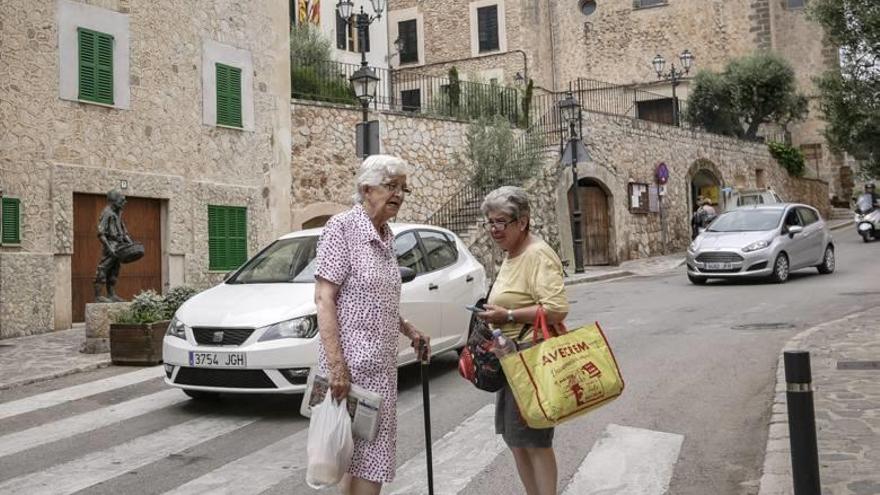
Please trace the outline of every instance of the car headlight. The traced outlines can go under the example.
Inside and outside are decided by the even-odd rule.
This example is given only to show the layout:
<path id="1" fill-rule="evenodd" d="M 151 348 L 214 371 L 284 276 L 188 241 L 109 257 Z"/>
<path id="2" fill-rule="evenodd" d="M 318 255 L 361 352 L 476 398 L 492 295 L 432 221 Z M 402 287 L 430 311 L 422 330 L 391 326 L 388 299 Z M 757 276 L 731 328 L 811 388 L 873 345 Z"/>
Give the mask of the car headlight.
<path id="1" fill-rule="evenodd" d="M 312 338 L 317 334 L 318 328 L 316 315 L 309 315 L 307 316 L 284 321 L 265 327 L 265 331 L 258 341 L 260 342 L 287 338 Z"/>
<path id="2" fill-rule="evenodd" d="M 175 317 L 174 317 L 169 324 L 166 335 L 180 338 L 186 340 L 186 325 Z"/>
<path id="3" fill-rule="evenodd" d="M 770 245 L 770 241 L 763 240 L 762 241 L 758 241 L 748 245 L 741 250 L 744 252 L 751 252 L 766 248 Z"/>

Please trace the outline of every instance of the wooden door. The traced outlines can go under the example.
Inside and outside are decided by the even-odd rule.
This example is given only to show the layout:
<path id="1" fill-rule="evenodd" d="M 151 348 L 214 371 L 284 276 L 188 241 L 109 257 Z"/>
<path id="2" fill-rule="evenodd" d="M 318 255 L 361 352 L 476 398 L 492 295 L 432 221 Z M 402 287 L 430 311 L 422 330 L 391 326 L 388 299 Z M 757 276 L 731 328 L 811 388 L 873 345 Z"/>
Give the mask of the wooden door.
<path id="1" fill-rule="evenodd" d="M 145 256 L 136 262 L 122 265 L 116 287 L 117 294 L 128 301 L 141 290 L 152 289 L 158 292 L 162 290 L 161 269 L 161 200 L 146 198 L 128 197 L 126 205 L 123 210 L 122 218 L 133 240 L 142 243 L 145 248 Z M 94 283 L 96 268 L 101 256 L 101 244 L 97 236 L 97 225 L 100 214 L 107 202 L 106 195 L 74 194 L 74 250 L 72 258 L 72 309 L 74 322 L 84 322 L 85 303 L 94 302 Z"/>
<path id="2" fill-rule="evenodd" d="M 608 211 L 607 196 L 599 186 L 579 186 L 579 200 L 580 204 L 583 240 L 583 261 L 585 266 L 606 265 L 610 263 L 609 249 L 610 233 L 610 225 Z M 569 205 L 571 208 L 571 194 L 569 194 Z"/>

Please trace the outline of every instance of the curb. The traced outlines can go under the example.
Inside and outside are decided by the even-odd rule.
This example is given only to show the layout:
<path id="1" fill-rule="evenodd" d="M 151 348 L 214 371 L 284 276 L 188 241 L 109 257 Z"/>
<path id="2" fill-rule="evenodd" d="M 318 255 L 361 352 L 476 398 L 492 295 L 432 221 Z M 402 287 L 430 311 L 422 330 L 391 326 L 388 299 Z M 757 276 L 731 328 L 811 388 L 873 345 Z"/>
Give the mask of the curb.
<path id="1" fill-rule="evenodd" d="M 784 351 L 797 350 L 804 350 L 799 348 L 805 338 L 828 327 L 860 317 L 872 310 L 868 309 L 856 312 L 835 320 L 825 322 L 802 331 L 787 341 L 780 352 L 777 362 L 775 387 L 767 440 L 765 448 L 765 455 L 760 478 L 758 495 L 793 495 L 793 485 L 788 426 L 786 391 L 786 384 L 784 372 Z"/>
<path id="2" fill-rule="evenodd" d="M 69 369 L 25 379 L 10 383 L 0 384 L 0 390 L 6 390 L 14 388 L 33 384 L 79 373 L 108 367 L 112 364 L 109 358 L 105 361 L 84 365 Z"/>
<path id="3" fill-rule="evenodd" d="M 564 285 L 567 286 L 584 284 L 617 279 L 636 275 L 634 272 L 622 270 L 593 276 L 586 276 L 581 278 L 564 280 Z"/>
<path id="4" fill-rule="evenodd" d="M 847 221 L 847 222 L 839 224 L 832 226 L 829 227 L 829 231 L 836 231 L 854 225 L 855 222 L 851 221 Z"/>

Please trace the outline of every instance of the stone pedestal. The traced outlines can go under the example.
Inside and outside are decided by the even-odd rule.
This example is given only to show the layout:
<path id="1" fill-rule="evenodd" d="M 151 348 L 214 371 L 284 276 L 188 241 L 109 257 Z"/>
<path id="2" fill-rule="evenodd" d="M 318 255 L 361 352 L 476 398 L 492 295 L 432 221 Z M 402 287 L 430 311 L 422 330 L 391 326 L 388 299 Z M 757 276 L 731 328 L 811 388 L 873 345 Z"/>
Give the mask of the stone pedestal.
<path id="1" fill-rule="evenodd" d="M 86 340 L 81 352 L 88 353 L 103 353 L 110 352 L 109 338 L 110 334 L 110 324 L 113 323 L 118 315 L 129 307 L 131 303 L 127 302 L 122 302 L 118 303 L 90 303 L 86 304 L 85 315 L 85 322 Z"/>

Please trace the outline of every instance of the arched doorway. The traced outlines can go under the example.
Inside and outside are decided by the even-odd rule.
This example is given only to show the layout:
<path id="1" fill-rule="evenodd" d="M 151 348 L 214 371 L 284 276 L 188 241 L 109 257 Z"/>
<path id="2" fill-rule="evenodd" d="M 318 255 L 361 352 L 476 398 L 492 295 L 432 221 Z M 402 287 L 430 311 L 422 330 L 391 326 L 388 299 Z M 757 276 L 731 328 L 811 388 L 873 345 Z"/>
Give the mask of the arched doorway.
<path id="1" fill-rule="evenodd" d="M 724 207 L 724 198 L 722 193 L 723 187 L 722 176 L 713 162 L 702 159 L 696 161 L 691 167 L 689 173 L 689 200 L 690 212 L 695 211 L 699 206 L 697 199 L 701 196 L 710 200 L 716 210 L 723 211 Z"/>
<path id="2" fill-rule="evenodd" d="M 611 222 L 610 205 L 611 196 L 606 187 L 599 181 L 589 178 L 582 178 L 578 182 L 579 203 L 581 214 L 581 223 L 583 262 L 584 266 L 607 265 L 611 263 L 611 251 L 610 247 L 611 235 Z M 568 195 L 569 211 L 573 211 L 573 188 L 569 188 Z"/>
<path id="3" fill-rule="evenodd" d="M 314 228 L 323 227 L 329 219 L 330 219 L 331 215 L 319 215 L 321 216 L 314 217 L 306 221 L 302 225 L 302 230 Z"/>

